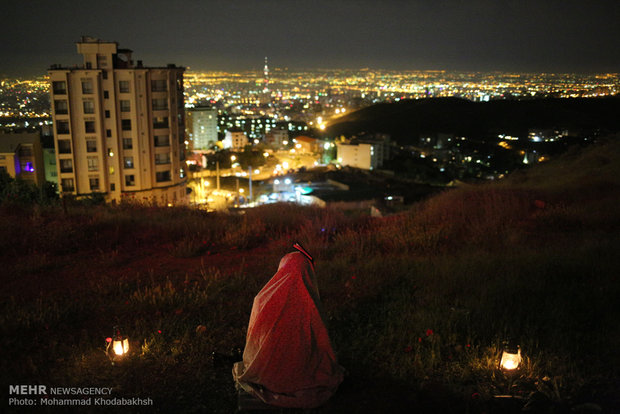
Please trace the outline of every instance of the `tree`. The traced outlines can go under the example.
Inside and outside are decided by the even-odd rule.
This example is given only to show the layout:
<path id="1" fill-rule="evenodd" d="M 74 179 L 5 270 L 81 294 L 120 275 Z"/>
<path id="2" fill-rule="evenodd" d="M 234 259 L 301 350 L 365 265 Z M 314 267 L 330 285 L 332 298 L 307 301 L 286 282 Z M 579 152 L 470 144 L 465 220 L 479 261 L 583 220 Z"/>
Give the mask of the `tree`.
<path id="1" fill-rule="evenodd" d="M 6 187 L 13 181 L 13 178 L 4 170 L 0 170 L 0 199 L 1 201 Z"/>
<path id="2" fill-rule="evenodd" d="M 33 183 L 23 180 L 19 178 L 15 179 L 10 176 L 6 171 L 2 170 L 0 173 L 0 203 L 25 204 L 37 204 L 42 205 L 52 203 L 58 199 L 57 188 L 56 184 L 48 181 L 44 183 L 40 188 Z"/>

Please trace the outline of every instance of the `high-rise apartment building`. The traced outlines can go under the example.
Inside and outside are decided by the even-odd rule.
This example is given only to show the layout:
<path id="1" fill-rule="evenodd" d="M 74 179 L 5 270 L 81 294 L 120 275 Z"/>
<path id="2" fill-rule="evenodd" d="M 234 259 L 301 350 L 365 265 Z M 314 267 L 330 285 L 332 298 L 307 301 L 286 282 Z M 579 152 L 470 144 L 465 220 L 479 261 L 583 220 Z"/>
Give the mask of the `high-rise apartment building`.
<path id="1" fill-rule="evenodd" d="M 218 119 L 217 108 L 198 106 L 188 110 L 188 125 L 190 142 L 191 142 L 193 151 L 205 151 L 210 149 L 218 140 Z"/>
<path id="2" fill-rule="evenodd" d="M 166 205 L 186 203 L 185 148 L 185 130 L 183 86 L 183 75 L 185 68 L 172 65 L 165 67 L 144 67 L 141 61 L 133 62 L 131 50 L 118 48 L 118 44 L 83 36 L 76 49 L 83 57 L 83 65 L 69 68 L 53 65 L 50 69 L 52 115 L 55 128 L 55 141 L 59 183 L 63 194 L 86 195 L 96 191 L 105 194 L 107 201 L 129 199 Z"/>

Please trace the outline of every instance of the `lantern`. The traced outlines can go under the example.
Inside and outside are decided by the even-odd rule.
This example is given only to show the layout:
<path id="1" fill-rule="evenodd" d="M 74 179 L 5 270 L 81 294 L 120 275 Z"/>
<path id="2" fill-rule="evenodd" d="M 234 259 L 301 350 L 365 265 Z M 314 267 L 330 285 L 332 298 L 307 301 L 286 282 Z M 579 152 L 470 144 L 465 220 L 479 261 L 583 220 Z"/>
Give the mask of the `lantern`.
<path id="1" fill-rule="evenodd" d="M 126 338 L 120 339 L 120 338 L 113 341 L 113 351 L 116 356 L 121 356 L 127 353 L 129 349 L 128 338 L 124 337 Z"/>
<path id="2" fill-rule="evenodd" d="M 520 364 L 522 360 L 521 354 L 521 350 L 519 346 L 514 347 L 506 346 L 503 351 L 500 363 L 500 368 L 509 371 L 515 370 Z"/>
<path id="3" fill-rule="evenodd" d="M 122 335 L 119 328 L 115 326 L 114 331 L 114 336 L 106 339 L 107 344 L 106 351 L 107 355 L 113 362 L 121 358 L 129 352 L 129 342 L 128 337 Z"/>

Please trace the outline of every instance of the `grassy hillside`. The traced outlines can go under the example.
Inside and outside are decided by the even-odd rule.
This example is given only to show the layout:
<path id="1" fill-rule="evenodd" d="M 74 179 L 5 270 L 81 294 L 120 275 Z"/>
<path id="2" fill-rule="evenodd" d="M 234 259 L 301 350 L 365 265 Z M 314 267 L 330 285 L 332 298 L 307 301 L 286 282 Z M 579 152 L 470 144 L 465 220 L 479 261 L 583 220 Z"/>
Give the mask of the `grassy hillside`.
<path id="1" fill-rule="evenodd" d="M 611 142 L 564 155 L 561 159 L 519 172 L 496 184 L 457 188 L 430 198 L 402 214 L 380 219 L 346 216 L 337 211 L 278 205 L 249 210 L 244 216 L 212 214 L 186 209 L 127 205 L 90 207 L 71 206 L 65 214 L 61 208 L 26 208 L 13 205 L 2 206 L 0 218 L 1 292 L 0 332 L 2 384 L 44 384 L 51 386 L 114 387 L 113 396 L 153 398 L 155 412 L 235 412 L 236 400 L 228 359 L 212 356 L 213 352 L 240 358 L 253 297 L 275 272 L 280 259 L 297 239 L 315 255 L 319 286 L 336 352 L 349 373 L 336 396 L 316 412 L 384 412 L 410 410 L 469 412 L 517 412 L 523 404 L 537 405 L 539 412 L 558 412 L 590 402 L 610 411 L 620 409 L 618 365 L 619 332 L 620 259 L 617 254 L 620 243 L 620 142 Z M 104 354 L 105 340 L 117 324 L 129 335 L 132 353 L 113 367 Z M 520 344 L 525 361 L 519 371 L 508 376 L 497 368 L 502 343 L 507 340 Z M 517 398 L 493 398 L 507 393 Z"/>

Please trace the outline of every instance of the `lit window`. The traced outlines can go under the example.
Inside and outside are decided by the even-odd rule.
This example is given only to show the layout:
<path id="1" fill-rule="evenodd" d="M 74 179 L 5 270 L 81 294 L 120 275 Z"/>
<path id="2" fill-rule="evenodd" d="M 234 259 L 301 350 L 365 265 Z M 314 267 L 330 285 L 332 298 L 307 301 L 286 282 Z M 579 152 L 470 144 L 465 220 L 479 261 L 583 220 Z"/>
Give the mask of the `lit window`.
<path id="1" fill-rule="evenodd" d="M 100 188 L 99 182 L 99 178 L 97 177 L 89 177 L 90 190 L 93 191 L 98 191 Z"/>
<path id="2" fill-rule="evenodd" d="M 64 81 L 53 81 L 52 84 L 53 93 L 57 95 L 65 95 L 66 93 L 66 82 Z"/>
<path id="3" fill-rule="evenodd" d="M 161 153 L 159 154 L 155 154 L 155 164 L 161 165 L 162 164 L 169 164 L 170 162 L 170 154 L 168 153 Z"/>
<path id="4" fill-rule="evenodd" d="M 154 143 L 155 147 L 162 147 L 169 146 L 169 136 L 167 135 L 160 135 L 154 137 Z"/>
<path id="5" fill-rule="evenodd" d="M 26 163 L 22 163 L 20 166 L 23 172 L 34 172 L 35 170 L 32 162 L 24 162 Z"/>
<path id="6" fill-rule="evenodd" d="M 93 171 L 98 171 L 98 158 L 96 157 L 87 157 L 87 158 L 88 171 L 95 172 Z"/>
<path id="7" fill-rule="evenodd" d="M 63 178 L 62 180 L 61 178 L 61 183 L 62 191 L 65 192 L 73 192 L 74 190 L 74 180 L 70 178 Z"/>
<path id="8" fill-rule="evenodd" d="M 155 110 L 167 110 L 168 108 L 168 104 L 167 99 L 152 99 L 152 109 Z"/>
<path id="9" fill-rule="evenodd" d="M 130 82 L 126 80 L 122 81 L 119 81 L 119 92 L 122 93 L 129 93 L 130 91 Z"/>
<path id="10" fill-rule="evenodd" d="M 154 117 L 153 120 L 153 127 L 156 128 L 168 128 L 169 124 L 168 121 L 168 117 Z"/>
<path id="11" fill-rule="evenodd" d="M 93 84 L 92 80 L 88 79 L 81 81 L 82 91 L 83 94 L 93 94 Z"/>
<path id="12" fill-rule="evenodd" d="M 67 101 L 65 100 L 55 100 L 54 103 L 55 113 L 58 114 L 68 114 L 68 108 Z"/>
<path id="13" fill-rule="evenodd" d="M 86 143 L 87 152 L 91 153 L 93 152 L 97 152 L 97 148 L 96 141 L 94 140 L 87 140 Z"/>
<path id="14" fill-rule="evenodd" d="M 60 159 L 60 169 L 61 173 L 69 173 L 73 172 L 72 164 L 72 160 L 70 159 Z"/>
<path id="15" fill-rule="evenodd" d="M 83 105 L 84 113 L 87 114 L 92 114 L 95 112 L 94 107 L 94 102 L 91 100 L 85 100 L 84 102 L 83 100 Z"/>

